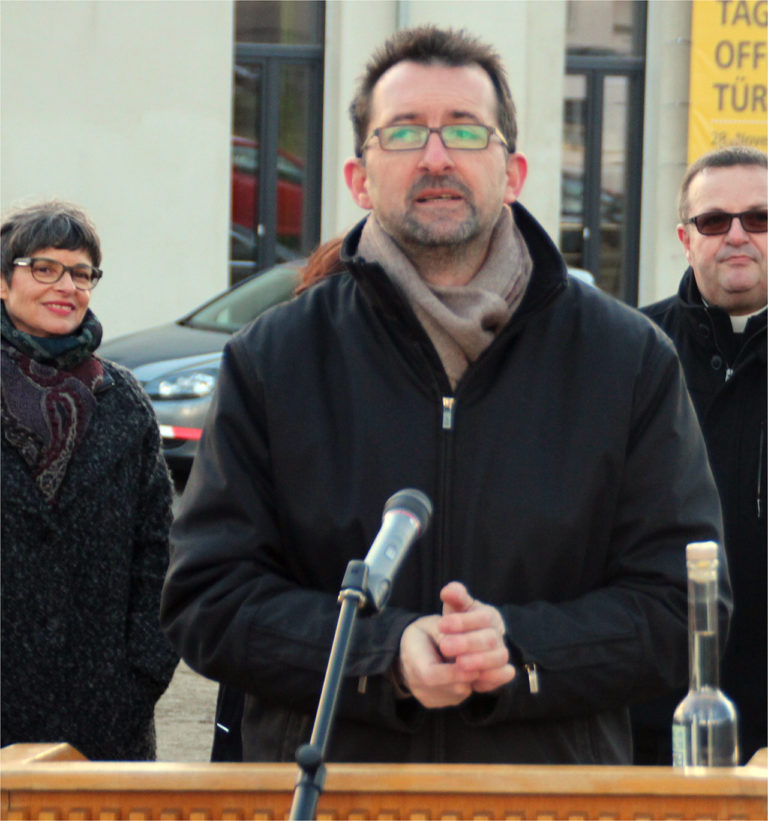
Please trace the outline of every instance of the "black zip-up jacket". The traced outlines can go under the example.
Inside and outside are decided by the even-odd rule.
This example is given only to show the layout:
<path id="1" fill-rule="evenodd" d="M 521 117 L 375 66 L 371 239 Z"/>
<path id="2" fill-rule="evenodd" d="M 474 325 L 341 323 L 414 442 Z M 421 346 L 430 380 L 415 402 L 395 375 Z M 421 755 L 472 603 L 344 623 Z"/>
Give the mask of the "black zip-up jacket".
<path id="1" fill-rule="evenodd" d="M 766 582 L 768 535 L 766 524 L 766 310 L 750 319 L 743 334 L 735 335 L 727 312 L 714 306 L 704 307 L 693 273 L 690 267 L 683 276 L 677 295 L 642 309 L 667 332 L 677 349 L 708 448 L 711 466 L 720 492 L 734 603 L 733 621 L 721 668 L 721 687 L 735 701 L 740 712 L 742 760 L 748 760 L 756 750 L 767 745 L 766 718 L 768 619 Z"/>
<path id="2" fill-rule="evenodd" d="M 235 335 L 225 349 L 217 391 L 172 536 L 173 554 L 163 596 L 161 622 L 192 668 L 247 692 L 242 732 L 246 760 L 289 760 L 310 733 L 339 612 L 337 597 L 348 561 L 364 557 L 380 525 L 384 500 L 403 487 L 420 488 L 434 501 L 434 516 L 427 534 L 412 547 L 399 572 L 389 604 L 379 615 L 357 619 L 329 749 L 328 760 L 418 762 L 629 763 L 631 752 L 627 704 L 684 682 L 687 672 L 685 543 L 720 538 L 720 511 L 704 445 L 671 342 L 640 313 L 567 276 L 563 260 L 537 222 L 518 204 L 514 213 L 534 261 L 531 283 L 515 316 L 452 391 L 435 349 L 407 303 L 379 266 L 355 256 L 361 225 L 346 238 L 343 254 L 350 270 L 325 280 Z M 500 608 L 518 675 L 507 687 L 449 709 L 425 710 L 413 699 L 397 700 L 389 674 L 405 626 L 420 615 L 440 612 L 439 590 L 451 579 L 464 581 L 474 597 Z M 524 665 L 538 673 L 539 692 L 533 695 Z"/>

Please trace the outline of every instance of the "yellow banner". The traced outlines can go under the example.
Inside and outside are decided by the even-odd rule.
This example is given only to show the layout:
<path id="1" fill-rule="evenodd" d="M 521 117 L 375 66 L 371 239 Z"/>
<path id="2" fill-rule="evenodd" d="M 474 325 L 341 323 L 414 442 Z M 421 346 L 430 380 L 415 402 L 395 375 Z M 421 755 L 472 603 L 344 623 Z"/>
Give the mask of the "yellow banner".
<path id="1" fill-rule="evenodd" d="M 766 107 L 768 0 L 693 0 L 692 14 L 688 162 L 692 162 L 705 152 L 727 145 L 744 144 L 764 150 L 768 150 L 768 120 Z"/>

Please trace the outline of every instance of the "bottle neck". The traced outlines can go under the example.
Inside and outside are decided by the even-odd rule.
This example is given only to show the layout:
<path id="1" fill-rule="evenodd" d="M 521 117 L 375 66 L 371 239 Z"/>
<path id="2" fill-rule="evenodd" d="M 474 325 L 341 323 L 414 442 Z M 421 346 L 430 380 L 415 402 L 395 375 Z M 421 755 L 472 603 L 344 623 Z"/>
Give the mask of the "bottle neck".
<path id="1" fill-rule="evenodd" d="M 689 601 L 689 648 L 690 686 L 694 691 L 708 688 L 719 689 L 719 667 L 717 611 L 718 589 L 716 571 L 705 573 L 690 574 L 688 587 Z"/>

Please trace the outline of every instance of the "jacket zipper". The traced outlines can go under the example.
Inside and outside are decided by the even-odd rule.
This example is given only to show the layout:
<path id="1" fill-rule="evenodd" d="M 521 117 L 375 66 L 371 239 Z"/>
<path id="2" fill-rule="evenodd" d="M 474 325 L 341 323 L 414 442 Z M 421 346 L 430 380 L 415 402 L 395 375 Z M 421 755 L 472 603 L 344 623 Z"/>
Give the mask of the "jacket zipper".
<path id="1" fill-rule="evenodd" d="M 762 519 L 763 513 L 761 500 L 763 483 L 764 479 L 763 474 L 763 456 L 765 445 L 766 424 L 764 419 L 761 424 L 758 454 L 757 487 L 756 488 L 756 502 L 757 518 Z"/>
<path id="2" fill-rule="evenodd" d="M 445 536 L 447 528 L 445 521 L 448 506 L 446 501 L 449 495 L 449 487 L 451 470 L 450 461 L 450 450 L 451 438 L 454 428 L 456 401 L 455 396 L 443 395 L 439 390 L 440 402 L 440 427 L 443 434 L 442 438 L 442 474 L 439 478 L 439 489 L 440 499 L 436 500 L 441 512 L 441 529 L 437 549 L 434 583 L 444 564 Z M 433 731 L 432 737 L 434 746 L 432 753 L 433 760 L 437 763 L 444 761 L 445 729 L 445 718 L 442 711 L 436 711 L 434 718 Z"/>
<path id="3" fill-rule="evenodd" d="M 527 314 L 523 317 L 515 317 L 500 336 L 491 344 L 491 348 L 499 344 L 501 339 L 508 339 L 511 333 L 530 317 L 544 309 L 565 288 L 565 283 L 560 283 L 544 295 L 535 305 L 531 305 Z M 456 406 L 455 396 L 445 395 L 440 384 L 443 380 L 436 378 L 437 396 L 440 397 L 441 430 L 448 435 L 454 430 Z M 449 438 L 443 436 L 443 474 L 439 478 L 439 496 L 434 500 L 436 508 L 445 510 L 447 506 L 444 501 L 448 498 L 447 486 L 450 472 L 447 468 L 449 451 Z M 445 734 L 443 711 L 436 711 L 433 727 L 433 758 L 437 763 L 445 759 L 442 753 Z M 437 554 L 436 568 L 442 567 L 445 535 L 445 512 L 442 517 L 441 533 L 436 542 Z M 531 687 L 538 686 L 537 674 L 534 669 L 533 674 L 528 676 Z M 436 373 L 434 362 L 427 356 L 430 370 L 434 377 Z M 426 337 L 426 332 L 417 320 L 415 324 L 423 337 Z M 481 355 L 480 360 L 488 355 L 488 349 Z M 477 366 L 479 360 L 472 365 Z M 404 302 L 401 297 L 399 302 Z"/>

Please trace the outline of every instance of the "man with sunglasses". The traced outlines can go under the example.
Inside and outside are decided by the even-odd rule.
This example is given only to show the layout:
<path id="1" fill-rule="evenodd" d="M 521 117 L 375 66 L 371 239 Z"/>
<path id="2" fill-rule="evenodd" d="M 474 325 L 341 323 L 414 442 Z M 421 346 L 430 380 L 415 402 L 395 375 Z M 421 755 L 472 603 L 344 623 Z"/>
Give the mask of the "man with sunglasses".
<path id="1" fill-rule="evenodd" d="M 538 222 L 517 202 L 528 166 L 517 149 L 515 114 L 504 70 L 495 51 L 465 34 L 428 27 L 398 32 L 371 58 L 351 107 L 357 155 L 344 165 L 346 181 L 356 202 L 371 213 L 348 234 L 329 274 L 237 335 L 225 348 L 217 392 L 173 532 L 173 554 L 161 608 L 164 628 L 192 667 L 246 693 L 241 739 L 246 760 L 289 760 L 309 737 L 339 613 L 337 598 L 349 561 L 363 558 L 377 533 L 385 500 L 404 487 L 423 490 L 435 506 L 431 526 L 405 557 L 386 609 L 357 621 L 328 750 L 329 761 L 630 763 L 629 704 L 679 685 L 687 675 L 685 542 L 721 539 L 719 507 L 704 444 L 671 343 L 646 318 L 603 293 L 568 277 L 564 260 Z"/>
<path id="2" fill-rule="evenodd" d="M 766 153 L 749 147 L 731 146 L 705 154 L 688 168 L 681 186 L 678 205 L 680 223 L 676 228 L 689 264 L 676 295 L 643 310 L 667 332 L 675 344 L 684 369 L 688 388 L 700 419 L 721 500 L 734 601 L 734 615 L 721 669 L 721 687 L 735 702 L 740 712 L 741 756 L 743 762 L 768 743 L 766 728 L 767 611 L 766 606 L 766 333 L 766 269 L 768 177 Z M 671 716 L 676 704 L 674 697 L 634 710 L 636 759 L 639 763 L 668 764 L 671 760 Z"/>

